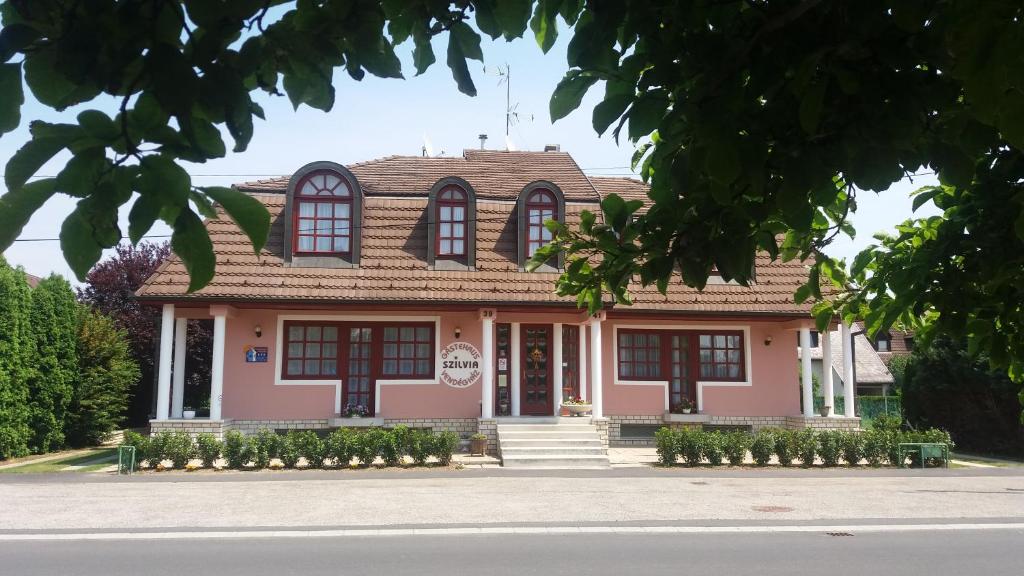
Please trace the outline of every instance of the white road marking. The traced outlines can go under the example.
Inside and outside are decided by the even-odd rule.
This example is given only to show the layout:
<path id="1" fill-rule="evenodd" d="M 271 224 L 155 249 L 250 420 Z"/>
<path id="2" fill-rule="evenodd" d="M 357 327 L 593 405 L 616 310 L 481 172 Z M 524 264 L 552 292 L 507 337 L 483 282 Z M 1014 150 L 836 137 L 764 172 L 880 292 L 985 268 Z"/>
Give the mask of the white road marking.
<path id="1" fill-rule="evenodd" d="M 1016 523 L 887 524 L 843 525 L 712 526 L 562 526 L 423 528 L 341 529 L 290 530 L 284 529 L 246 531 L 216 530 L 143 532 L 14 533 L 0 534 L 0 542 L 23 541 L 65 541 L 80 540 L 103 541 L 138 540 L 188 540 L 221 539 L 383 537 L 411 536 L 518 535 L 591 534 L 740 534 L 844 532 L 853 534 L 862 533 L 930 531 L 945 531 L 1024 530 L 1024 522 Z"/>

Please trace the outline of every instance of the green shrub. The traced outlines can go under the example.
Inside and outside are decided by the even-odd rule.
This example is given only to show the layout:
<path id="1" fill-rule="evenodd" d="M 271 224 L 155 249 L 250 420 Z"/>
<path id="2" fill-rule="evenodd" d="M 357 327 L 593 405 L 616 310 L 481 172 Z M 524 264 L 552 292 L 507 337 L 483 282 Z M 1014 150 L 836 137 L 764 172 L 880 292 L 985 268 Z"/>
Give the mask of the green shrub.
<path id="1" fill-rule="evenodd" d="M 354 454 L 358 459 L 361 466 L 371 466 L 378 455 L 377 450 L 376 436 L 373 432 L 374 428 L 369 430 L 360 431 L 354 436 L 353 449 Z"/>
<path id="2" fill-rule="evenodd" d="M 883 436 L 885 440 L 885 452 L 888 463 L 893 466 L 899 466 L 903 464 L 899 455 L 899 443 L 904 441 L 904 434 L 898 431 L 882 430 Z"/>
<path id="3" fill-rule="evenodd" d="M 305 458 L 307 468 L 322 468 L 326 455 L 326 445 L 323 439 L 313 430 L 304 430 L 296 432 L 295 439 L 297 449 L 300 455 Z"/>
<path id="4" fill-rule="evenodd" d="M 842 432 L 837 430 L 825 430 L 817 433 L 818 447 L 818 453 L 822 460 L 823 465 L 829 467 L 833 467 L 837 465 L 842 451 Z"/>
<path id="5" fill-rule="evenodd" d="M 655 433 L 655 440 L 656 450 L 661 464 L 667 466 L 671 466 L 675 464 L 678 456 L 679 448 L 678 439 L 672 429 L 667 427 L 661 427 Z"/>
<path id="6" fill-rule="evenodd" d="M 273 458 L 279 457 L 281 445 L 281 437 L 275 432 L 267 428 L 261 428 L 251 440 L 252 444 L 253 461 L 257 469 L 267 468 Z"/>
<path id="7" fill-rule="evenodd" d="M 385 466 L 396 466 L 400 464 L 401 460 L 400 448 L 395 435 L 392 431 L 382 428 L 374 428 L 370 433 L 372 441 L 375 446 L 375 453 L 383 459 Z"/>
<path id="8" fill-rule="evenodd" d="M 252 460 L 253 455 L 252 445 L 249 438 L 237 430 L 230 430 L 224 434 L 223 454 L 228 466 L 233 469 L 241 469 Z"/>
<path id="9" fill-rule="evenodd" d="M 150 435 L 149 446 L 146 457 L 150 467 L 155 468 L 169 457 L 168 446 L 171 440 L 171 431 L 164 430 Z"/>
<path id="10" fill-rule="evenodd" d="M 877 430 L 895 433 L 899 432 L 902 426 L 902 417 L 896 414 L 880 414 L 873 419 L 871 423 L 872 429 Z"/>
<path id="11" fill-rule="evenodd" d="M 843 458 L 849 466 L 857 466 L 863 456 L 864 450 L 864 440 L 863 433 L 853 431 L 849 431 L 842 434 L 841 443 L 841 449 Z"/>
<path id="12" fill-rule="evenodd" d="M 77 324 L 77 377 L 66 417 L 68 443 L 75 447 L 99 444 L 120 425 L 130 406 L 131 391 L 140 379 L 139 365 L 133 356 L 128 334 L 117 326 L 111 318 L 93 311 L 85 306 L 80 306 Z"/>
<path id="13" fill-rule="evenodd" d="M 281 438 L 279 457 L 285 467 L 290 469 L 296 467 L 298 461 L 302 455 L 300 449 L 297 430 L 291 430 Z"/>
<path id="14" fill-rule="evenodd" d="M 429 456 L 434 449 L 433 436 L 430 432 L 423 430 L 416 429 L 411 431 L 408 440 L 409 444 L 408 453 L 416 465 L 425 465 Z"/>
<path id="15" fill-rule="evenodd" d="M 725 447 L 725 439 L 724 435 L 717 431 L 712 431 L 708 432 L 703 432 L 703 455 L 713 467 L 721 465 L 723 460 Z"/>
<path id="16" fill-rule="evenodd" d="M 701 429 L 684 427 L 679 427 L 676 432 L 679 452 L 685 464 L 689 466 L 696 466 L 701 464 L 703 459 L 703 453 L 706 434 Z"/>
<path id="17" fill-rule="evenodd" d="M 327 457 L 333 460 L 335 465 L 341 467 L 348 467 L 353 455 L 353 431 L 347 428 L 340 428 L 331 432 L 326 439 L 326 447 Z"/>
<path id="18" fill-rule="evenodd" d="M 400 457 L 406 455 L 411 455 L 413 450 L 414 436 L 416 431 L 403 424 L 400 424 L 390 429 L 389 432 L 394 439 Z"/>
<path id="19" fill-rule="evenodd" d="M 751 443 L 751 435 L 746 432 L 738 431 L 734 431 L 725 435 L 724 454 L 731 466 L 739 466 L 743 464 Z"/>
<path id="20" fill-rule="evenodd" d="M 870 429 L 862 433 L 863 438 L 862 449 L 863 456 L 869 465 L 873 467 L 880 466 L 886 455 L 886 444 L 885 433 L 879 430 Z"/>
<path id="21" fill-rule="evenodd" d="M 166 454 L 165 459 L 171 460 L 175 469 L 183 469 L 194 454 L 195 450 L 190 432 L 182 431 L 178 431 L 171 434 L 165 445 Z"/>
<path id="22" fill-rule="evenodd" d="M 222 443 L 210 433 L 199 433 L 196 438 L 196 444 L 197 454 L 202 461 L 203 466 L 209 468 L 213 468 L 215 462 L 220 455 L 222 448 Z"/>
<path id="23" fill-rule="evenodd" d="M 137 465 L 141 466 L 142 462 L 147 461 L 150 450 L 150 440 L 148 437 L 131 430 L 127 430 L 124 434 L 121 446 L 131 446 L 135 447 L 135 456 Z"/>
<path id="24" fill-rule="evenodd" d="M 897 443 L 903 442 L 922 443 L 946 443 L 951 449 L 955 446 L 948 432 L 937 429 L 929 429 L 922 431 L 908 431 L 900 434 Z M 920 466 L 921 464 L 919 455 L 915 453 L 911 453 L 909 457 L 911 466 Z M 925 464 L 938 465 L 942 462 L 938 459 L 931 459 Z"/>
<path id="25" fill-rule="evenodd" d="M 810 428 L 806 428 L 794 433 L 795 440 L 797 448 L 797 453 L 804 467 L 808 467 L 813 466 L 818 447 L 818 441 L 816 432 Z"/>
<path id="26" fill-rule="evenodd" d="M 797 434 L 792 430 L 780 429 L 774 431 L 775 447 L 775 451 L 779 464 L 783 466 L 791 466 L 794 459 L 799 451 L 798 439 Z"/>
<path id="27" fill-rule="evenodd" d="M 440 465 L 447 466 L 451 463 L 453 454 L 459 443 L 459 435 L 452 431 L 444 431 L 433 434 L 432 450 L 431 451 L 438 460 Z"/>
<path id="28" fill-rule="evenodd" d="M 756 433 L 751 440 L 750 447 L 751 456 L 757 466 L 767 466 L 775 450 L 775 438 L 772 430 L 763 429 Z"/>

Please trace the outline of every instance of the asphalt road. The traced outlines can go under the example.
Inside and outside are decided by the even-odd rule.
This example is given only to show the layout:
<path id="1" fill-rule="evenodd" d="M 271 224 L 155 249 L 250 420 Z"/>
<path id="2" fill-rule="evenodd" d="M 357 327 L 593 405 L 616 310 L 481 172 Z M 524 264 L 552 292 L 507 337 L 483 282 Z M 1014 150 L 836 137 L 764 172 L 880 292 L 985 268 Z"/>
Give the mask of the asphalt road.
<path id="1" fill-rule="evenodd" d="M 461 575 L 488 576 L 546 574 L 631 575 L 651 576 L 669 574 L 821 576 L 886 574 L 939 576 L 944 574 L 1019 575 L 1024 561 L 1024 533 L 1023 529 L 861 533 L 853 529 L 844 533 L 687 534 L 649 535 L 593 534 L 396 536 L 319 538 L 272 538 L 106 541 L 0 541 L 0 573 L 23 576 L 42 575 L 72 576 L 213 574 L 218 576 L 293 575 Z"/>

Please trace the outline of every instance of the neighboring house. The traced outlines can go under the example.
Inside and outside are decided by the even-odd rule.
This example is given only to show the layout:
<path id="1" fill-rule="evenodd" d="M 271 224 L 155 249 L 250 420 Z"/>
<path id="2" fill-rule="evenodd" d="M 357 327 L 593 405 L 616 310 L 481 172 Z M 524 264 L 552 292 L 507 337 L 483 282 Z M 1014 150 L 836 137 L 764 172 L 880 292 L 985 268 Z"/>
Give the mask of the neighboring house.
<path id="1" fill-rule="evenodd" d="M 30 288 L 36 288 L 42 280 L 41 278 L 31 274 L 26 273 L 25 275 L 27 280 L 27 282 Z"/>
<path id="2" fill-rule="evenodd" d="M 835 418 L 825 422 L 801 414 L 796 356 L 788 345 L 797 331 L 811 329 L 810 304 L 794 304 L 793 291 L 807 280 L 807 267 L 797 262 L 772 262 L 763 254 L 756 259 L 756 282 L 750 287 L 712 281 L 702 293 L 675 281 L 663 296 L 653 287 L 632 286 L 633 306 L 611 306 L 592 316 L 576 306 L 575 298 L 554 295 L 561 259 L 530 273 L 523 271 L 529 256 L 552 237 L 542 223 L 552 218 L 576 227 L 583 209 L 598 213 L 601 198 L 613 192 L 646 201 L 646 186 L 632 179 L 587 177 L 568 154 L 559 152 L 467 151 L 460 157 L 388 157 L 347 166 L 313 161 L 290 177 L 237 185 L 267 206 L 273 219 L 269 242 L 259 255 L 253 253 L 249 240 L 228 217 L 206 222 L 217 256 L 216 276 L 205 288 L 189 294 L 186 269 L 176 255 L 162 265 L 136 293 L 140 301 L 163 308 L 156 428 L 239 429 L 401 424 L 495 435 L 496 419 L 559 415 L 562 398 L 579 396 L 592 402 L 593 422 L 606 442 L 618 443 L 645 434 L 669 420 L 732 426 L 857 426 L 857 418 Z M 211 421 L 182 421 L 182 363 L 185 321 L 189 318 L 214 318 Z M 701 413 L 667 417 L 669 407 L 685 399 L 695 403 Z M 367 418 L 345 418 L 357 406 L 365 407 Z"/>
<path id="3" fill-rule="evenodd" d="M 851 328 L 854 343 L 853 352 L 853 369 L 856 395 L 888 395 L 894 380 L 880 354 L 876 351 L 863 331 L 863 326 L 855 322 Z M 843 366 L 842 341 L 837 332 L 830 338 L 834 396 L 843 396 L 846 384 L 843 378 Z M 823 394 L 822 386 L 823 378 L 823 351 L 820 337 L 815 330 L 812 334 L 811 358 L 814 377 L 819 384 L 817 392 L 819 396 Z M 798 346 L 798 356 L 800 351 Z"/>
<path id="4" fill-rule="evenodd" d="M 914 345 L 914 331 L 889 330 L 889 331 L 879 334 L 871 343 L 874 349 L 885 364 L 888 365 L 891 359 L 896 356 L 908 356 L 913 351 Z"/>

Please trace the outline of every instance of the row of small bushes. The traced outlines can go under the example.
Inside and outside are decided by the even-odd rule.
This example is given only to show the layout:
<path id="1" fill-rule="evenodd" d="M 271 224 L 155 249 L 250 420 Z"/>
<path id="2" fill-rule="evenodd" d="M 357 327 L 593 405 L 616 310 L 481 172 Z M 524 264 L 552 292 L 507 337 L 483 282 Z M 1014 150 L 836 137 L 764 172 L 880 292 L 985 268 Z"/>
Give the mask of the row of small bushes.
<path id="1" fill-rule="evenodd" d="M 218 459 L 223 458 L 229 468 L 240 469 L 251 467 L 258 469 L 270 467 L 272 459 L 279 459 L 284 468 L 296 468 L 301 457 L 305 460 L 306 468 L 347 467 L 354 459 L 364 466 L 369 466 L 379 457 L 387 467 L 400 465 L 406 455 L 417 465 L 425 465 L 429 457 L 435 457 L 441 465 L 449 465 L 459 442 L 458 434 L 450 431 L 434 432 L 397 425 L 393 428 L 371 428 L 363 430 L 340 428 L 323 437 L 312 430 L 293 430 L 283 435 L 265 428 L 250 437 L 238 431 L 227 431 L 222 442 L 207 432 L 199 434 L 194 438 L 187 432 L 162 431 L 148 437 L 134 432 L 126 432 L 122 445 L 135 446 L 137 463 L 153 468 L 164 461 L 171 461 L 175 469 L 185 468 L 191 459 L 200 459 L 203 467 L 212 468 Z"/>
<path id="2" fill-rule="evenodd" d="M 774 455 L 781 466 L 792 466 L 797 459 L 804 466 L 812 466 L 818 457 L 824 466 L 836 466 L 842 461 L 851 466 L 857 466 L 863 459 L 871 466 L 900 465 L 899 444 L 909 442 L 941 442 L 953 445 L 948 433 L 942 430 L 906 431 L 887 429 L 874 429 L 861 432 L 855 431 L 829 430 L 818 431 L 809 428 L 798 430 L 766 428 L 754 433 L 739 431 L 730 432 L 706 431 L 695 428 L 671 428 L 663 427 L 656 432 L 655 439 L 660 462 L 664 465 L 675 465 L 680 459 L 687 465 L 694 466 L 706 463 L 716 466 L 726 462 L 734 466 L 742 465 L 748 451 L 756 466 L 766 466 Z"/>

